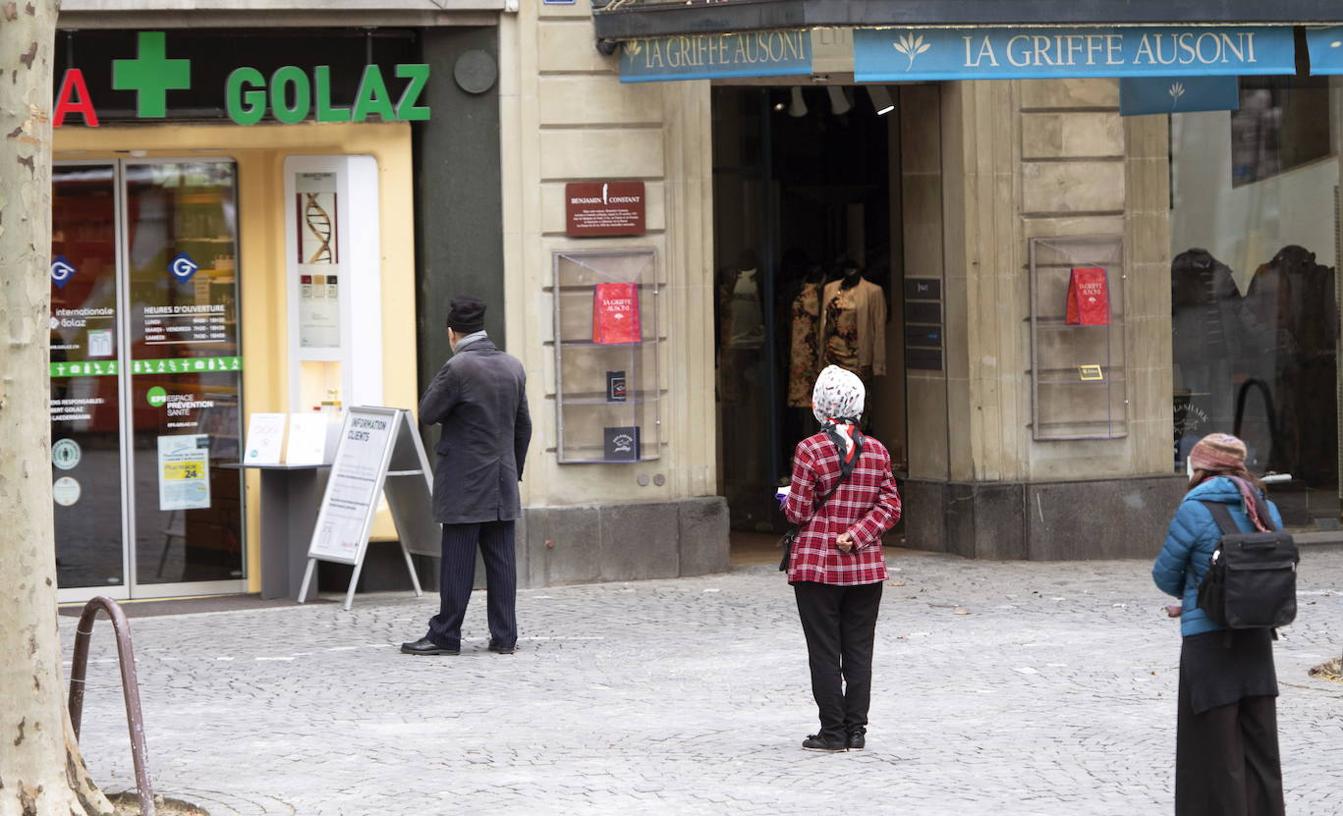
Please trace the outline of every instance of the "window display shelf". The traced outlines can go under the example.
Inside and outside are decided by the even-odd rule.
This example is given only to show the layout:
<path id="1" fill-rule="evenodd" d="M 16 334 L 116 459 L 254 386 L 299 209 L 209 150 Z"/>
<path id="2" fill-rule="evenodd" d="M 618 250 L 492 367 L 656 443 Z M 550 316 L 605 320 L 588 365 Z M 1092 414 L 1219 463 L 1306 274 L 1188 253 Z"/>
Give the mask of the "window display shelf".
<path id="1" fill-rule="evenodd" d="M 659 371 L 660 350 L 666 339 L 659 331 L 659 286 L 656 273 L 656 255 L 653 249 L 555 252 L 553 289 L 556 368 L 557 458 L 561 464 L 630 463 L 658 459 L 662 445 L 660 409 L 665 391 L 660 388 Z"/>
<path id="2" fill-rule="evenodd" d="M 1032 438 L 1042 441 L 1122 438 L 1127 435 L 1128 410 L 1125 345 L 1123 240 L 1113 237 L 1060 237 L 1031 239 L 1029 260 L 1032 405 Z"/>

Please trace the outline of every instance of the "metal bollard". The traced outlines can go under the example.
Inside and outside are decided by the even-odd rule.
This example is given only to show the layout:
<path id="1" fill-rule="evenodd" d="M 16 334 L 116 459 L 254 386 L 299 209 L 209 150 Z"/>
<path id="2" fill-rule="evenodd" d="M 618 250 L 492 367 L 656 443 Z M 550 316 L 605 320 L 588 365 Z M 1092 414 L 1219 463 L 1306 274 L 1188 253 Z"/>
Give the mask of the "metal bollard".
<path id="1" fill-rule="evenodd" d="M 85 690 L 90 638 L 99 611 L 105 611 L 111 620 L 117 641 L 118 655 L 137 785 L 142 816 L 154 816 L 155 811 L 144 737 L 143 722 L 136 669 L 128 622 L 120 606 L 109 598 L 101 596 L 92 599 L 86 604 L 78 623 L 71 674 L 68 708 L 75 736 L 79 738 Z"/>

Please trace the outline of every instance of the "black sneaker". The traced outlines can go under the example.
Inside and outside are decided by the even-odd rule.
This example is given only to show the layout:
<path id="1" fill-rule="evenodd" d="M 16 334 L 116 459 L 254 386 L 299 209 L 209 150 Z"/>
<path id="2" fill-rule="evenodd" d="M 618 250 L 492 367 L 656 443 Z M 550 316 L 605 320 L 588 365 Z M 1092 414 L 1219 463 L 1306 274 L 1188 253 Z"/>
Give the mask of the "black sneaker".
<path id="1" fill-rule="evenodd" d="M 802 747 L 806 750 L 829 752 L 843 752 L 848 750 L 848 742 L 846 738 L 838 738 L 826 737 L 822 735 L 811 735 L 802 743 Z"/>
<path id="2" fill-rule="evenodd" d="M 854 731 L 849 734 L 847 740 L 847 746 L 849 750 L 864 750 L 865 746 L 865 733 L 862 731 Z"/>
<path id="3" fill-rule="evenodd" d="M 488 646 L 488 651 L 500 654 L 513 654 L 516 650 L 516 644 L 505 645 L 495 641 L 491 641 Z"/>

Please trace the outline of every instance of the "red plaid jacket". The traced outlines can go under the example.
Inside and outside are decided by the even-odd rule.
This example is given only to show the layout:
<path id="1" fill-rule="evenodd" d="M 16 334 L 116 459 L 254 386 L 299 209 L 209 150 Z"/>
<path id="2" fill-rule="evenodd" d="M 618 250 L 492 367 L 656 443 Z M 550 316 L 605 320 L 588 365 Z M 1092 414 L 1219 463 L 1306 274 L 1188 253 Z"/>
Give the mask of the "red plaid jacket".
<path id="1" fill-rule="evenodd" d="M 902 508 L 887 449 L 876 439 L 864 436 L 862 453 L 850 476 L 813 519 L 814 501 L 824 495 L 842 475 L 837 448 L 823 432 L 802 441 L 796 448 L 790 491 L 784 506 L 785 515 L 791 523 L 803 526 L 794 542 L 787 573 L 789 583 L 812 582 L 836 585 L 858 585 L 885 581 L 887 574 L 881 542 L 882 535 L 893 527 L 901 517 Z M 852 552 L 842 552 L 836 545 L 836 537 L 846 531 L 851 532 L 857 544 Z"/>

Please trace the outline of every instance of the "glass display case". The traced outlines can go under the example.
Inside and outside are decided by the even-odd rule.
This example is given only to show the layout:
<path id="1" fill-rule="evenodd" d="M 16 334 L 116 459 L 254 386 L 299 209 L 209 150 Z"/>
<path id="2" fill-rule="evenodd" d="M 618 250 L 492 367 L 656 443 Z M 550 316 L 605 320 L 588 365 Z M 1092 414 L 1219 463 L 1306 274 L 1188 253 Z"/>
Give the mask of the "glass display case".
<path id="1" fill-rule="evenodd" d="M 659 458 L 661 445 L 661 404 L 665 394 L 660 382 L 659 365 L 662 342 L 658 305 L 660 292 L 655 249 L 561 251 L 553 253 L 557 424 L 558 432 L 557 453 L 560 464 L 641 462 Z"/>
<path id="2" fill-rule="evenodd" d="M 1112 237 L 1032 238 L 1029 246 L 1031 370 L 1033 404 L 1032 427 L 1035 440 L 1112 439 L 1126 437 L 1128 412 L 1125 345 L 1123 247 L 1121 239 Z"/>

